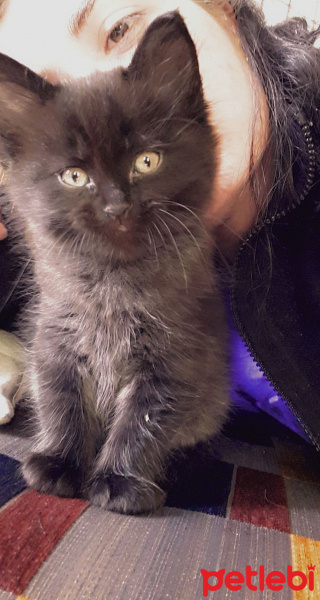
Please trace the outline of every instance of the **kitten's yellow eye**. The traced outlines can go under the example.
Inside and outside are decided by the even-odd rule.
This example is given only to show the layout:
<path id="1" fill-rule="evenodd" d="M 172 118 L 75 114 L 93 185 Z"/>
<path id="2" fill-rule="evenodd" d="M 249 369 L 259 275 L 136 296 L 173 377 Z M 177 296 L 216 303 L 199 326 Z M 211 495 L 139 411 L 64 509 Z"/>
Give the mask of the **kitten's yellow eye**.
<path id="1" fill-rule="evenodd" d="M 134 172 L 143 175 L 151 173 L 155 171 L 159 166 L 161 162 L 161 157 L 159 153 L 151 152 L 147 152 L 139 155 L 136 159 L 134 166 Z"/>
<path id="2" fill-rule="evenodd" d="M 67 185 L 80 188 L 86 186 L 89 181 L 89 177 L 86 172 L 81 169 L 77 168 L 70 168 L 63 171 L 60 175 L 61 181 Z"/>

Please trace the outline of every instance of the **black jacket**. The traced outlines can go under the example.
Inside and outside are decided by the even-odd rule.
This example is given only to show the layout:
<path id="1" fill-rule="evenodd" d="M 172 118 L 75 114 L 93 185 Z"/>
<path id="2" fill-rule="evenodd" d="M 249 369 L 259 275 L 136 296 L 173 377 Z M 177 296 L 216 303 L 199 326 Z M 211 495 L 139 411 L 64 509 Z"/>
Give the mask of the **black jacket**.
<path id="1" fill-rule="evenodd" d="M 296 163 L 295 174 L 295 187 L 299 188 L 300 200 L 280 202 L 275 198 L 264 225 L 252 231 L 238 253 L 232 284 L 232 305 L 235 322 L 250 351 L 275 389 L 288 404 L 316 446 L 320 450 L 320 189 L 318 140 L 310 137 L 310 128 L 301 121 L 297 125 Z M 301 156 L 307 160 L 300 160 Z"/>

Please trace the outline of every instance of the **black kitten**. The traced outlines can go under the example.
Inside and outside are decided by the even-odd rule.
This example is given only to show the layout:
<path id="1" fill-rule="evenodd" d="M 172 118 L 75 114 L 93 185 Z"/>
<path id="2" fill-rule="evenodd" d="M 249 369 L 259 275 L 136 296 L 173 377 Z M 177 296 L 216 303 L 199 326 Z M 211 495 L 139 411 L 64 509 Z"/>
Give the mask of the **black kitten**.
<path id="1" fill-rule="evenodd" d="M 35 332 L 30 351 L 30 382 L 39 428 L 34 454 L 23 465 L 26 482 L 40 491 L 64 496 L 89 495 L 91 502 L 116 511 L 132 514 L 154 509 L 165 500 L 161 485 L 171 450 L 204 440 L 219 431 L 227 415 L 228 403 L 224 313 L 212 267 L 211 245 L 202 222 L 213 183 L 215 139 L 209 126 L 195 47 L 179 14 L 169 13 L 153 22 L 144 36 L 128 68 L 55 87 L 5 55 L 0 60 L 0 110 L 1 158 L 8 172 L 7 195 L 24 224 L 35 267 L 36 280 L 40 291 L 34 311 Z"/>

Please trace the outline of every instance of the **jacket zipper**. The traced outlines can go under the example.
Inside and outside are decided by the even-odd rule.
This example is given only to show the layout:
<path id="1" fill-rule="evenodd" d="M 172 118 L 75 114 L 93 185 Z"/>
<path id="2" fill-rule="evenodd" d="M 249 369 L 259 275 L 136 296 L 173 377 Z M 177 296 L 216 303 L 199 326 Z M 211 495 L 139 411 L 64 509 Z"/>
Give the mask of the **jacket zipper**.
<path id="1" fill-rule="evenodd" d="M 270 225 L 297 208 L 305 198 L 312 188 L 316 171 L 316 153 L 311 132 L 312 122 L 307 122 L 303 115 L 299 115 L 299 122 L 305 137 L 309 161 L 305 188 L 296 201 L 294 202 L 285 210 L 280 211 L 270 218 L 267 218 L 264 223 L 254 227 L 242 243 L 237 254 L 234 271 L 236 274 L 241 253 L 248 244 L 253 236 L 261 230 L 264 225 Z M 286 403 L 318 451 L 320 451 L 320 445 L 317 441 L 312 433 L 299 414 L 293 406 L 291 401 L 277 385 L 274 381 L 265 367 L 263 362 L 257 356 L 246 334 L 242 323 L 235 312 L 234 291 L 234 279 L 231 288 L 231 309 L 238 331 L 250 354 L 255 362 L 263 372 L 268 381 L 276 392 Z"/>
<path id="2" fill-rule="evenodd" d="M 291 401 L 285 394 L 281 388 L 276 384 L 268 371 L 265 367 L 264 362 L 260 360 L 257 356 L 245 332 L 242 324 L 235 312 L 234 305 L 234 298 L 233 293 L 234 291 L 232 287 L 231 292 L 231 308 L 233 316 L 239 333 L 251 356 L 260 369 L 262 370 L 264 375 L 277 394 L 279 394 L 288 406 L 297 420 L 312 442 L 316 447 L 319 452 L 320 450 L 320 445 L 316 440 L 313 434 L 303 420 L 299 414 L 296 410 Z"/>

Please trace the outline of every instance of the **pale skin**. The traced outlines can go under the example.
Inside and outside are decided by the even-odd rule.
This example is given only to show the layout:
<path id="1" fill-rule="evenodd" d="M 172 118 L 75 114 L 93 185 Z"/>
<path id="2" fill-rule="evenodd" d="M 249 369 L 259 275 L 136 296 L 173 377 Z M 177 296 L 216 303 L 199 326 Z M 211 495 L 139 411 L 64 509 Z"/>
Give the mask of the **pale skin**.
<path id="1" fill-rule="evenodd" d="M 45 0 L 9 0 L 8 6 L 0 22 L 0 52 L 7 54 L 53 82 L 62 81 L 67 78 L 85 76 L 96 71 L 108 71 L 119 65 L 128 65 L 138 42 L 148 25 L 159 15 L 172 10 L 178 10 L 185 20 L 197 48 L 200 68 L 212 122 L 219 139 L 219 162 L 212 192 L 212 200 L 207 215 L 208 226 L 216 228 L 220 247 L 227 252 L 234 247 L 255 222 L 258 210 L 257 204 L 251 196 L 248 181 L 250 161 L 257 165 L 266 146 L 268 137 L 268 109 L 264 94 L 259 84 L 254 78 L 241 45 L 233 12 L 227 0 L 214 0 L 206 10 L 193 0 Z M 0 240 L 6 235 L 5 229 L 0 223 Z"/>

